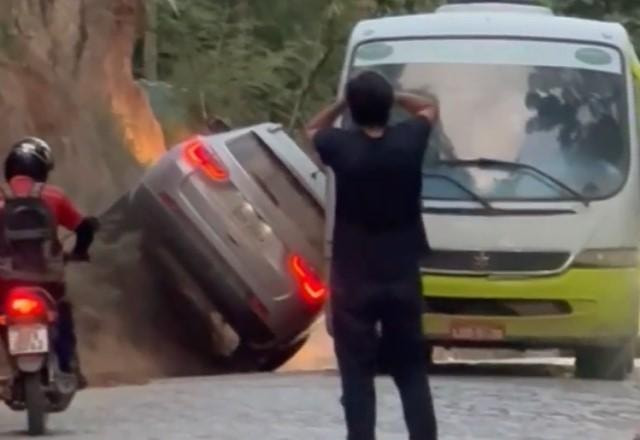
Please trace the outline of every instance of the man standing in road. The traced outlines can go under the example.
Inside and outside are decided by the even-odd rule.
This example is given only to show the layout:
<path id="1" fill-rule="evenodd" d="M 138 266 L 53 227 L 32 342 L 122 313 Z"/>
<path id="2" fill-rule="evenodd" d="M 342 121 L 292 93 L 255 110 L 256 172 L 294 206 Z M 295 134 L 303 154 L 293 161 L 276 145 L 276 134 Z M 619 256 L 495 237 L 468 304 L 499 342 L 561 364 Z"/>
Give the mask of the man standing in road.
<path id="1" fill-rule="evenodd" d="M 375 72 L 365 72 L 350 80 L 346 88 L 346 98 L 321 111 L 307 126 L 307 134 L 314 144 L 323 163 L 333 171 L 336 181 L 336 197 L 331 270 L 331 324 L 336 354 L 342 381 L 343 403 L 349 440 L 374 440 L 376 411 L 374 382 L 378 349 L 377 324 L 381 325 L 382 336 L 390 361 L 389 370 L 400 392 L 405 419 L 411 440 L 435 440 L 437 436 L 436 420 L 428 380 L 425 373 L 426 361 L 421 322 L 422 299 L 419 260 L 427 245 L 421 217 L 420 201 L 422 182 L 422 163 L 431 129 L 438 116 L 437 104 L 423 98 L 405 94 L 395 94 L 387 80 Z M 398 125 L 388 125 L 394 102 L 413 116 Z M 331 128 L 347 107 L 355 124 L 353 129 Z"/>

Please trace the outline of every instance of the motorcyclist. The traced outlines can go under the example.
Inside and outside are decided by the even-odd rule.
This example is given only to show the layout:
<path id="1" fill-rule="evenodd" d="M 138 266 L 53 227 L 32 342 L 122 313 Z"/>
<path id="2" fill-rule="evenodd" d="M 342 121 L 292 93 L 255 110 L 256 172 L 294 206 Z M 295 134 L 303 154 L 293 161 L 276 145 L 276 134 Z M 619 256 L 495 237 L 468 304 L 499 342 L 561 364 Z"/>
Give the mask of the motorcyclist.
<path id="1" fill-rule="evenodd" d="M 88 251 L 98 226 L 97 219 L 82 215 L 61 189 L 47 184 L 49 173 L 54 169 L 54 161 L 51 148 L 44 140 L 34 137 L 27 137 L 15 143 L 11 148 L 5 161 L 5 177 L 6 183 L 3 187 L 3 198 L 0 202 L 0 207 L 4 207 L 4 197 L 8 197 L 6 193 L 15 198 L 32 196 L 34 188 L 38 187 L 38 195 L 51 212 L 56 230 L 59 226 L 76 233 L 75 245 L 69 256 L 73 260 L 89 261 Z M 61 264 L 58 273 L 36 274 L 36 279 L 29 276 L 29 280 L 24 280 L 24 273 L 17 274 L 0 267 L 0 292 L 8 292 L 11 287 L 26 282 L 44 287 L 58 302 L 58 339 L 55 347 L 60 363 L 61 371 L 71 374 L 76 374 L 81 388 L 86 387 L 86 380 L 81 372 L 77 354 L 77 343 L 71 304 L 65 297 L 64 271 Z M 57 242 L 56 251 L 62 257 L 63 250 L 59 237 L 55 237 Z"/>

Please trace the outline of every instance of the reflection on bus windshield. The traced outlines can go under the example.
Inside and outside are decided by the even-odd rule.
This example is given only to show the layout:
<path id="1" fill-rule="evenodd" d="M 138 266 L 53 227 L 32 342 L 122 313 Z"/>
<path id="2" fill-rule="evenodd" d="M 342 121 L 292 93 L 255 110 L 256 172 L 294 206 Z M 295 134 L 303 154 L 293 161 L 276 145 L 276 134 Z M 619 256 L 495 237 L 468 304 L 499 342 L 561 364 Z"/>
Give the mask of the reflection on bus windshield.
<path id="1" fill-rule="evenodd" d="M 624 183 L 628 169 L 629 155 L 625 119 L 627 115 L 623 74 L 602 69 L 595 70 L 578 67 L 469 63 L 404 63 L 358 66 L 356 70 L 373 69 L 383 73 L 399 89 L 416 93 L 436 95 L 440 103 L 442 124 L 436 128 L 425 161 L 425 173 L 444 174 L 455 179 L 483 197 L 494 200 L 549 200 L 570 198 L 566 191 L 544 178 L 523 168 L 500 169 L 473 167 L 445 167 L 437 165 L 440 160 L 472 160 L 482 158 L 495 159 L 528 164 L 553 177 L 587 198 L 603 198 L 615 194 Z M 446 179 L 430 179 L 424 190 L 426 198 L 451 199 L 469 199 L 469 195 Z M 406 116 L 396 112 L 394 118 L 400 119 Z"/>

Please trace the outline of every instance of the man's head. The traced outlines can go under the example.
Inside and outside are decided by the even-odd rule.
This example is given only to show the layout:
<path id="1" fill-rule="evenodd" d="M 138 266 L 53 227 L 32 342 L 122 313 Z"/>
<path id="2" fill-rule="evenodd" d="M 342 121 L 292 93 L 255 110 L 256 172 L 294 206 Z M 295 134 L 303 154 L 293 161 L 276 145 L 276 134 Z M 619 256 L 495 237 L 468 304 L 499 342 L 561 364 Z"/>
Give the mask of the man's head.
<path id="1" fill-rule="evenodd" d="M 381 75 L 372 71 L 366 71 L 361 73 L 349 81 L 346 87 L 346 99 L 353 119 L 356 124 L 362 127 L 373 128 L 381 128 L 386 126 L 389 120 L 394 98 L 394 92 L 390 83 Z"/>

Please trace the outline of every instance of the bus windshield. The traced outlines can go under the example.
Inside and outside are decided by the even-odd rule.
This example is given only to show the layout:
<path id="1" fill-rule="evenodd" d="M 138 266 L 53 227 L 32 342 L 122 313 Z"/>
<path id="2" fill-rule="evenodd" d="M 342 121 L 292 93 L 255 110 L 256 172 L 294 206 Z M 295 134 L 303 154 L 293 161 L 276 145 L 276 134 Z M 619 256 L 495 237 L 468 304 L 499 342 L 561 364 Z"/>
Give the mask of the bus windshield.
<path id="1" fill-rule="evenodd" d="M 602 199 L 613 196 L 626 181 L 630 161 L 628 115 L 623 59 L 617 50 L 604 46 L 553 41 L 473 39 L 420 39 L 380 41 L 360 45 L 354 54 L 351 75 L 363 70 L 375 70 L 389 79 L 397 90 L 436 97 L 440 105 L 441 121 L 434 129 L 423 166 L 425 199 L 456 200 L 472 200 L 471 192 L 485 200 L 498 201 Z M 393 116 L 394 122 L 408 116 L 396 108 Z M 505 161 L 515 166 L 503 166 Z"/>

